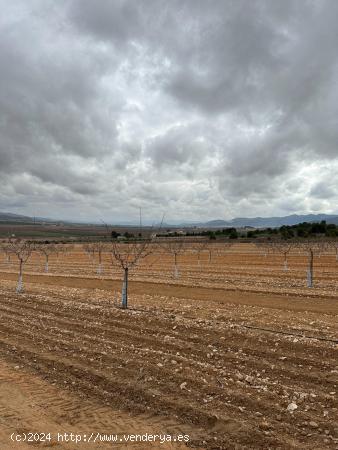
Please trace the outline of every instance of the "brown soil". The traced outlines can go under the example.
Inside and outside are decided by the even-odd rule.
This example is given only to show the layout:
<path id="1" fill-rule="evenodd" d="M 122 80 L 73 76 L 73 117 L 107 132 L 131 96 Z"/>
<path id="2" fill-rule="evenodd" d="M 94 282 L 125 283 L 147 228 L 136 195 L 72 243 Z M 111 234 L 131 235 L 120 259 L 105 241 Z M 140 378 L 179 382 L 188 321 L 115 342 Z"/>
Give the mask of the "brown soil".
<path id="1" fill-rule="evenodd" d="M 338 315 L 338 301 L 329 297 L 327 298 L 319 298 L 311 295 L 307 297 L 297 296 L 288 297 L 276 294 L 247 291 L 243 291 L 239 288 L 226 289 L 195 287 L 176 284 L 153 283 L 148 281 L 134 281 L 130 284 L 129 293 L 138 295 L 142 294 L 153 295 L 157 295 L 160 291 L 164 296 L 180 298 L 190 298 L 198 300 L 204 300 L 208 302 L 241 304 L 244 305 L 260 306 L 265 308 L 269 308 L 295 311 L 299 312 L 303 311 L 324 312 L 328 314 Z M 42 275 L 37 275 L 27 274 L 23 276 L 25 282 L 59 286 L 57 285 L 79 288 L 97 289 L 118 292 L 121 288 L 121 280 L 115 280 L 92 278 L 82 278 L 74 276 Z M 10 280 L 17 280 L 17 274 L 13 273 L 1 273 L 1 279 Z"/>
<path id="2" fill-rule="evenodd" d="M 25 293 L 15 294 L 14 274 L 1 272 L 0 309 L 0 369 L 0 448 L 7 448 L 9 432 L 33 427 L 39 431 L 57 430 L 59 425 L 79 433 L 88 429 L 109 434 L 113 425 L 122 432 L 153 433 L 161 430 L 170 434 L 189 434 L 189 446 L 195 448 L 224 449 L 338 449 L 338 320 L 338 303 L 331 288 L 330 294 L 319 288 L 307 296 L 299 286 L 294 296 L 288 287 L 284 296 L 265 280 L 264 293 L 255 292 L 253 280 L 263 279 L 246 265 L 242 271 L 243 281 L 230 289 L 225 286 L 209 287 L 207 281 L 196 283 L 198 271 L 194 272 L 194 278 L 189 278 L 190 268 L 180 280 L 164 281 L 170 269 L 168 260 L 165 273 L 154 282 L 146 281 L 141 270 L 130 283 L 130 309 L 126 311 L 117 308 L 114 303 L 121 287 L 119 280 L 62 276 L 26 275 Z M 292 402 L 298 407 L 292 412 L 287 409 Z M 153 444 L 152 448 L 165 448 L 161 445 Z M 62 422 L 57 418 L 67 412 Z"/>
<path id="3" fill-rule="evenodd" d="M 87 442 L 78 443 L 62 441 L 58 434 L 65 436 L 65 433 L 77 435 L 88 440 L 92 432 L 94 437 L 99 433 L 117 435 L 121 437 L 125 434 L 141 434 L 152 433 L 156 430 L 163 433 L 163 420 L 159 417 L 155 418 L 148 415 L 132 415 L 106 406 L 94 399 L 90 400 L 57 386 L 55 382 L 49 383 L 31 372 L 25 371 L 22 367 L 0 361 L 0 445 L 2 450 L 10 450 L 14 449 L 23 450 L 32 448 L 32 443 L 19 442 L 11 441 L 11 434 L 23 436 L 24 432 L 31 439 L 30 433 L 38 433 L 36 447 L 54 447 L 61 449 L 77 450 L 82 447 L 91 450 L 99 448 L 108 449 L 112 447 L 112 443 L 100 442 L 100 444 Z M 120 445 L 115 444 L 114 448 L 147 450 L 151 444 L 143 443 L 132 443 Z M 173 434 L 180 430 L 178 425 L 173 419 L 171 424 L 167 420 L 167 427 Z M 181 448 L 178 444 L 173 445 L 164 443 L 160 447 L 166 449 Z M 51 436 L 50 441 L 45 439 L 49 432 Z"/>

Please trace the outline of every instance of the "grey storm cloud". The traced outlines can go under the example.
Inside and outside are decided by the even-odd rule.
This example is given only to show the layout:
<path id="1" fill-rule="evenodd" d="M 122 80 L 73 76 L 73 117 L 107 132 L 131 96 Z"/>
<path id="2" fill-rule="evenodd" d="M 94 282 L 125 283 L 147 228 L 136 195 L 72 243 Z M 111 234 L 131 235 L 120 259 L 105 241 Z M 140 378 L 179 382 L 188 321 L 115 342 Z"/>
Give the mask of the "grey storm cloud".
<path id="1" fill-rule="evenodd" d="M 286 0 L 282 2 L 266 0 L 141 0 L 136 2 L 131 0 L 72 0 L 55 2 L 51 0 L 0 0 L 2 13 L 0 21 L 0 210 L 9 209 L 13 212 L 68 218 L 118 220 L 135 218 L 138 206 L 145 208 L 150 218 L 158 219 L 164 209 L 168 218 L 198 219 L 242 215 L 263 215 L 318 211 L 337 212 L 338 183 L 334 175 L 338 166 L 338 26 L 338 3 L 333 0 Z"/>
<path id="2" fill-rule="evenodd" d="M 211 144 L 205 142 L 203 134 L 197 127 L 181 126 L 176 126 L 171 128 L 166 132 L 152 138 L 146 143 L 147 154 L 151 159 L 156 167 L 161 167 L 162 165 L 173 166 L 178 166 L 178 170 L 182 165 L 197 165 L 205 156 L 207 152 L 211 153 Z"/>

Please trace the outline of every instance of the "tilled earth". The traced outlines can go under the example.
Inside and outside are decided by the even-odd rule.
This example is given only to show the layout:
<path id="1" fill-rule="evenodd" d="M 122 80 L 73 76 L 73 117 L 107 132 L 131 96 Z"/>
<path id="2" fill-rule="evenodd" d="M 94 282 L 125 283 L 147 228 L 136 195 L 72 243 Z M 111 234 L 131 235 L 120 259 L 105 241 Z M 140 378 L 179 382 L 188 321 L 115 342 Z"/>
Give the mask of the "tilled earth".
<path id="1" fill-rule="evenodd" d="M 264 253 L 252 244 L 238 243 L 229 248 L 225 248 L 220 244 L 214 244 L 199 254 L 194 250 L 193 246 L 187 247 L 185 251 L 177 256 L 177 265 L 178 277 L 175 276 L 173 255 L 167 252 L 157 251 L 143 259 L 134 267 L 129 276 L 131 280 L 143 282 L 163 283 L 173 285 L 196 286 L 229 290 L 240 290 L 244 292 L 258 292 L 297 296 L 305 296 L 332 298 L 338 300 L 338 259 L 332 250 L 314 256 L 314 285 L 312 289 L 307 289 L 307 280 L 308 256 L 305 252 L 293 251 L 287 255 L 287 268 L 284 267 L 284 256 L 280 253 Z M 72 251 L 62 252 L 58 255 L 52 254 L 49 260 L 49 275 L 55 275 L 105 280 L 121 280 L 121 269 L 108 250 L 109 246 L 102 255 L 102 271 L 98 275 L 98 253 L 89 256 L 85 253 L 81 245 L 77 244 Z M 39 253 L 35 251 L 25 265 L 24 272 L 28 274 L 43 274 L 45 269 L 45 258 Z M 13 254 L 8 262 L 6 255 L 2 254 L 0 258 L 0 273 L 18 273 L 18 261 Z"/>
<path id="2" fill-rule="evenodd" d="M 274 294 L 227 293 L 217 301 L 211 288 L 208 297 L 194 298 L 194 289 L 180 290 L 175 296 L 175 287 L 157 295 L 140 289 L 130 295 L 130 310 L 124 311 L 115 306 L 117 292 L 101 289 L 86 289 L 60 285 L 27 284 L 24 294 L 15 295 L 13 281 L 2 281 L 0 296 L 0 357 L 22 374 L 36 374 L 47 382 L 80 398 L 87 399 L 114 411 L 119 410 L 147 417 L 165 432 L 190 434 L 189 446 L 194 448 L 229 449 L 338 449 L 338 377 L 337 326 L 338 306 L 332 299 L 326 299 L 287 298 L 284 309 L 281 297 Z"/>

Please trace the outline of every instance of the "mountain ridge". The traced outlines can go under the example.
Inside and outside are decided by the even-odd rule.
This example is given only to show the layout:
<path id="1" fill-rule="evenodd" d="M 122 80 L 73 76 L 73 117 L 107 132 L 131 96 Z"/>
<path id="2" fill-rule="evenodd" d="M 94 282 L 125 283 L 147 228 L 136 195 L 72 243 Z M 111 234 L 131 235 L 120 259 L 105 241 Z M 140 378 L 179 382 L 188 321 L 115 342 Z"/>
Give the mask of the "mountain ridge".
<path id="1" fill-rule="evenodd" d="M 338 215 L 318 214 L 306 214 L 302 215 L 292 214 L 294 215 L 282 216 L 261 217 L 245 218 L 246 217 L 239 218 L 235 218 L 228 221 L 220 220 L 214 220 L 203 223 L 207 227 L 233 227 L 238 228 L 248 226 L 252 227 L 257 228 L 279 227 L 285 225 L 290 225 L 288 226 L 296 225 L 303 222 L 319 222 L 324 220 L 328 223 L 338 224 Z"/>
<path id="2" fill-rule="evenodd" d="M 180 224 L 172 224 L 168 223 L 162 224 L 162 228 L 178 228 L 182 227 L 189 228 L 195 227 L 202 228 L 224 228 L 231 227 L 238 228 L 249 227 L 258 228 L 279 227 L 285 225 L 296 225 L 303 222 L 318 222 L 325 220 L 326 222 L 338 225 L 338 215 L 320 214 L 305 214 L 301 215 L 293 214 L 294 215 L 282 216 L 261 217 L 259 216 L 250 218 L 244 217 L 240 217 L 229 220 L 217 219 L 204 222 L 183 222 Z M 0 212 L 0 222 L 4 223 L 15 222 L 20 223 L 53 222 L 65 222 L 69 224 L 74 222 L 37 217 L 33 217 L 17 214 L 4 212 Z M 135 226 L 138 224 L 127 224 L 122 222 L 118 225 L 125 226 Z M 83 225 L 89 224 L 90 222 L 86 223 L 83 223 Z"/>

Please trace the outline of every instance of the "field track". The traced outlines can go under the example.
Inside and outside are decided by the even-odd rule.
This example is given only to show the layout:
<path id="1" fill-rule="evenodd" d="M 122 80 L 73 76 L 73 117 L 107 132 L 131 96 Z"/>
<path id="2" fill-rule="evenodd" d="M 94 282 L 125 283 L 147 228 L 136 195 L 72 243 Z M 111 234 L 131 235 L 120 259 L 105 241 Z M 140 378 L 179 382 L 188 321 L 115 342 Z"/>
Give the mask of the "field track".
<path id="1" fill-rule="evenodd" d="M 306 311 L 321 312 L 327 314 L 338 314 L 338 300 L 328 297 L 324 298 L 320 298 L 315 294 L 309 293 L 306 297 L 299 295 L 295 295 L 291 298 L 276 294 L 256 292 L 250 291 L 248 292 L 232 287 L 228 289 L 195 287 L 176 284 L 153 283 L 148 281 L 135 281 L 130 284 L 130 293 L 139 295 L 143 294 L 150 295 L 156 295 L 159 291 L 165 296 L 179 298 L 189 298 L 211 302 L 226 303 L 230 302 L 236 304 L 259 306 L 267 308 L 279 309 L 297 311 Z M 96 289 L 119 292 L 121 288 L 121 280 L 114 280 L 94 278 L 82 278 L 74 276 L 70 277 L 55 275 L 38 275 L 26 274 L 23 279 L 29 283 L 33 283 L 78 288 Z M 1 279 L 8 280 L 16 280 L 18 276 L 14 273 L 3 273 L 0 273 Z"/>

